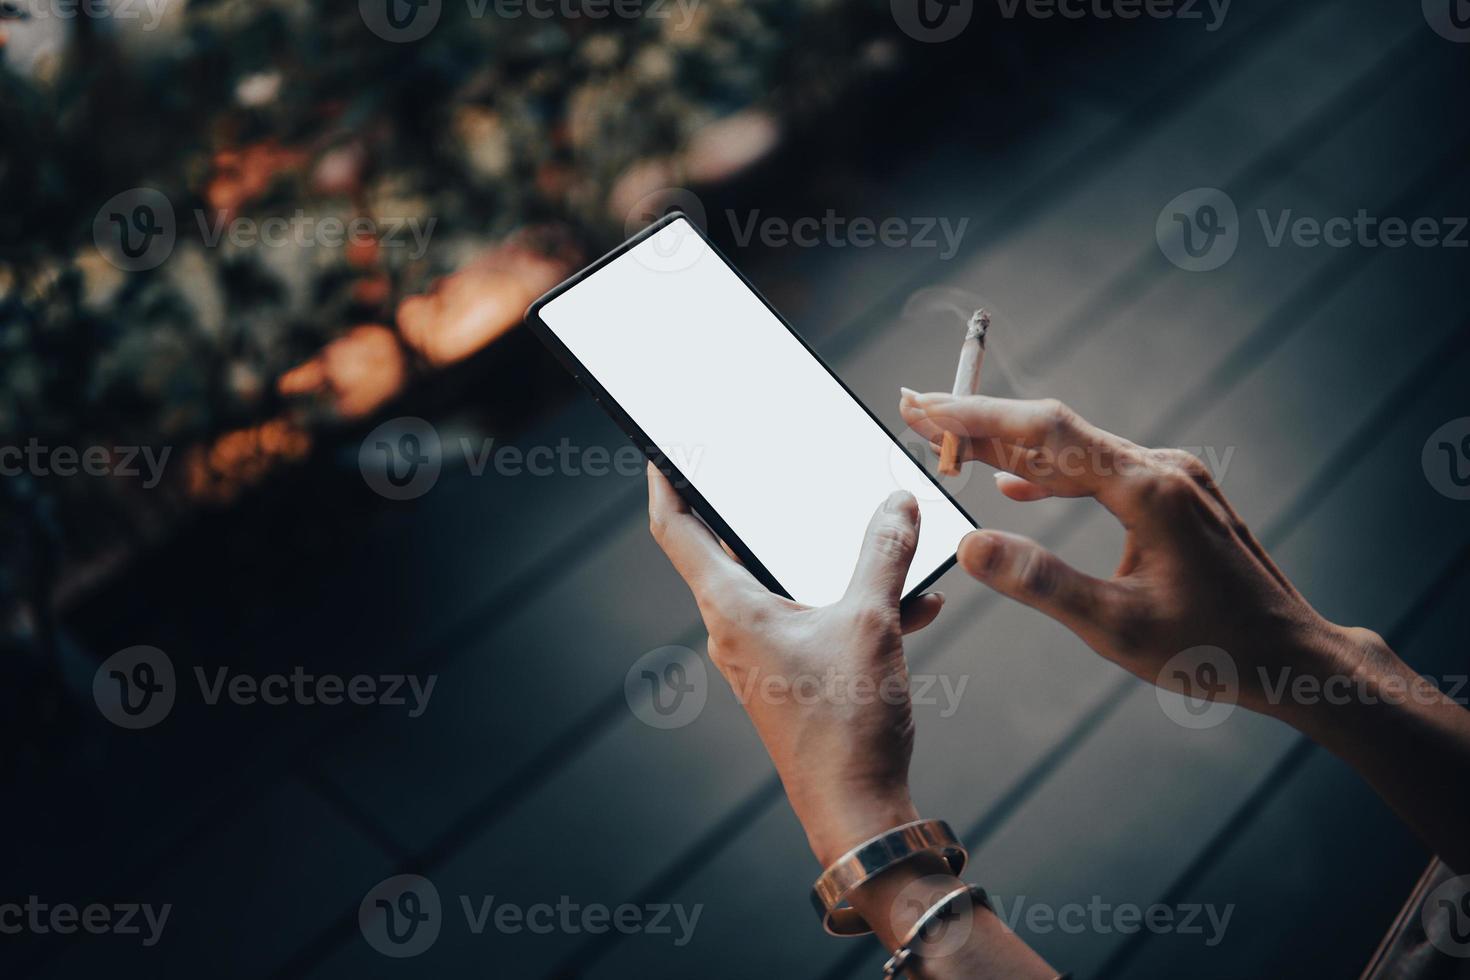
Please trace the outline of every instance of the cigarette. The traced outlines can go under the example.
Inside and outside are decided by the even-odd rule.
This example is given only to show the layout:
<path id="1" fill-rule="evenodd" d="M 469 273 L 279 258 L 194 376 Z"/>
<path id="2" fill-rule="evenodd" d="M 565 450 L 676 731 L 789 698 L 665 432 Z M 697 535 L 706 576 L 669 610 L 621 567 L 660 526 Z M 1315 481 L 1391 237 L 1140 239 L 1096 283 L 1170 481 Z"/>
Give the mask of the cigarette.
<path id="1" fill-rule="evenodd" d="M 984 309 L 976 311 L 969 320 L 961 352 L 952 394 L 957 397 L 974 395 L 978 393 L 986 343 L 986 337 L 991 321 L 990 315 Z M 960 474 L 959 461 L 962 438 L 956 433 L 945 431 L 942 438 L 939 469 L 941 474 L 947 476 L 956 476 Z"/>

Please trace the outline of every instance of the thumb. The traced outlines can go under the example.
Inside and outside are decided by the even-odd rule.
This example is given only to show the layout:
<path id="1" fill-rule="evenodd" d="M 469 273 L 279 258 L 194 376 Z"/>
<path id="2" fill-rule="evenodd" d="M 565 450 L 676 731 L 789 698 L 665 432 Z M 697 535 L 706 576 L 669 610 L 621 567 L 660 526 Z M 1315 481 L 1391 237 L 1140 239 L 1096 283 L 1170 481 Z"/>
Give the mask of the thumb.
<path id="1" fill-rule="evenodd" d="M 847 590 L 847 597 L 873 602 L 885 608 L 897 608 L 909 567 L 914 555 L 918 540 L 919 508 L 913 495 L 905 491 L 894 491 L 872 516 L 866 531 L 857 564 Z"/>
<path id="2" fill-rule="evenodd" d="M 1111 597 L 1114 584 L 1082 573 L 1029 538 L 1004 532 L 985 530 L 970 533 L 961 541 L 958 551 L 959 564 L 972 576 L 1001 594 L 1023 603 L 1064 624 L 1084 638 L 1097 632 L 1099 612 Z"/>

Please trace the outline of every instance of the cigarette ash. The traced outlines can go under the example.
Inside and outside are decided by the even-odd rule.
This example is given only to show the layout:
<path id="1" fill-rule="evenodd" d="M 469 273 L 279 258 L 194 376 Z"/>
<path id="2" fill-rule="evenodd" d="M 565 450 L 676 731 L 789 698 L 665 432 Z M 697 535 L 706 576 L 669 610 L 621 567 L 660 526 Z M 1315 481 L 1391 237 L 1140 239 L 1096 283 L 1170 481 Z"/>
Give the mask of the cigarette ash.
<path id="1" fill-rule="evenodd" d="M 936 368 L 943 363 L 946 371 L 953 362 L 955 345 L 962 337 L 968 341 L 972 329 L 981 326 L 977 321 L 983 316 L 986 322 L 981 334 L 986 356 L 984 388 L 988 393 L 1030 397 L 1042 389 L 1033 372 L 1022 367 L 1020 353 L 1024 346 L 1016 323 L 991 301 L 975 291 L 951 286 L 923 288 L 911 295 L 903 306 L 900 317 L 907 330 L 916 325 L 922 328 L 924 345 L 933 347 Z"/>

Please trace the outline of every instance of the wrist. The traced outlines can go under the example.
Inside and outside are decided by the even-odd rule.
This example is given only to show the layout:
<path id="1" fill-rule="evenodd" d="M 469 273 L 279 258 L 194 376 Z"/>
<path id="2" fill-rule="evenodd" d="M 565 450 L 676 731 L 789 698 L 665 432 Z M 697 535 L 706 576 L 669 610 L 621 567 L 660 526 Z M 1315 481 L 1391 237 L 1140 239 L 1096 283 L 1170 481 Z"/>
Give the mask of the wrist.
<path id="1" fill-rule="evenodd" d="M 795 808 L 813 853 L 823 868 L 829 866 L 858 845 L 895 827 L 920 819 L 906 787 L 899 790 L 859 797 L 839 796 Z"/>
<path id="2" fill-rule="evenodd" d="M 922 915 L 940 899 L 963 885 L 940 855 L 920 852 L 877 875 L 854 890 L 848 901 L 873 930 L 878 939 L 889 949 L 894 949 L 912 932 Z"/>
<path id="3" fill-rule="evenodd" d="M 1369 630 L 1324 623 L 1301 642 L 1294 658 L 1297 670 L 1312 681 L 1297 693 L 1294 688 L 1286 688 L 1286 694 L 1269 712 L 1320 743 L 1330 747 L 1340 733 L 1352 730 L 1364 709 L 1391 702 L 1384 694 L 1384 686 L 1405 685 L 1418 676 L 1408 669 L 1379 635 Z"/>

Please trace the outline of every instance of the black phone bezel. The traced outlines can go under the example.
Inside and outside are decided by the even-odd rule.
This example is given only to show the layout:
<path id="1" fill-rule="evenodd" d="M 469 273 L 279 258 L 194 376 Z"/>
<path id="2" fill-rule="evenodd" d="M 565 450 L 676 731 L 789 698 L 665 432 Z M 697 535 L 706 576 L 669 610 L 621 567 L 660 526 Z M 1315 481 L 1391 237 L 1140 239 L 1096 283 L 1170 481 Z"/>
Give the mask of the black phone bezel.
<path id="1" fill-rule="evenodd" d="M 529 306 L 524 317 L 525 324 L 589 393 L 593 399 L 648 458 L 671 482 L 705 523 L 730 547 L 757 579 L 774 592 L 788 598 L 793 598 L 686 477 L 673 465 L 632 418 L 542 319 L 541 310 L 552 301 L 672 222 L 683 219 L 708 246 L 842 388 L 899 450 L 911 459 L 932 483 L 973 527 L 980 525 L 934 476 L 910 452 L 807 341 L 692 219 L 681 211 L 673 210 L 545 293 Z M 958 554 L 953 554 L 902 598 L 904 603 L 919 595 L 956 564 Z"/>

